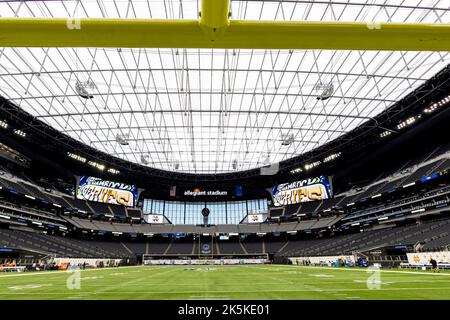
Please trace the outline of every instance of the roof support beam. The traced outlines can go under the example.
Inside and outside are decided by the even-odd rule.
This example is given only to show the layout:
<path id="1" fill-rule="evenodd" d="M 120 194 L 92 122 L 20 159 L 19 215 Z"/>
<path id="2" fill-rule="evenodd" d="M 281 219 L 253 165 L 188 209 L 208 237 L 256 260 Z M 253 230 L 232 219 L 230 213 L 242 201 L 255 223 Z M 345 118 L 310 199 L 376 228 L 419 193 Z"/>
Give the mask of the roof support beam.
<path id="1" fill-rule="evenodd" d="M 208 26 L 221 26 L 225 20 L 221 18 L 218 10 L 211 17 L 205 16 L 199 20 L 157 20 L 135 19 L 77 19 L 17 18 L 0 18 L 0 47 L 101 47 L 124 48 L 229 48 L 252 49 L 319 49 L 342 50 L 391 50 L 414 51 L 450 51 L 450 24 L 365 23 L 353 22 L 287 22 L 230 20 L 228 26 L 223 26 L 220 32 Z"/>

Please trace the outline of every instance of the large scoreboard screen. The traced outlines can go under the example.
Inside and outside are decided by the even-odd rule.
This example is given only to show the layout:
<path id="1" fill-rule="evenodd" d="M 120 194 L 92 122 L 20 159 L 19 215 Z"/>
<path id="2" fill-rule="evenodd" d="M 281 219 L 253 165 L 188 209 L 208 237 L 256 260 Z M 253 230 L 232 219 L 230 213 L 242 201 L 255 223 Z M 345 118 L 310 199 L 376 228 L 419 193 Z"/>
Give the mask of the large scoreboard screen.
<path id="1" fill-rule="evenodd" d="M 88 176 L 81 176 L 77 187 L 76 194 L 77 199 L 104 203 L 121 205 L 130 207 L 134 206 L 137 199 L 137 186 L 118 182 L 104 180 L 99 178 Z"/>
<path id="2" fill-rule="evenodd" d="M 296 204 L 305 202 L 322 200 L 330 198 L 333 196 L 330 178 L 325 176 L 318 176 L 320 177 L 310 178 L 298 181 L 275 185 L 272 189 L 272 195 L 274 206 L 282 206 L 292 204 Z"/>

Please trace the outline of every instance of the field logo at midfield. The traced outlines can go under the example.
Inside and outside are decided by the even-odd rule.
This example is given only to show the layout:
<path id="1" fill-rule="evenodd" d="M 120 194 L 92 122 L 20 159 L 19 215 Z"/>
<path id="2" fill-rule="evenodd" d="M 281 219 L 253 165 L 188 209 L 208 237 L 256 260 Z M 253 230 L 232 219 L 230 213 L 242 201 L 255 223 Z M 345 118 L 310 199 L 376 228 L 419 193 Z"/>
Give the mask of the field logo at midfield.
<path id="1" fill-rule="evenodd" d="M 378 266 L 369 266 L 367 270 L 367 273 L 371 273 L 371 274 L 367 280 L 366 282 L 367 286 L 368 289 L 373 290 L 380 290 L 381 288 L 381 276 L 380 267 Z"/>
<path id="2" fill-rule="evenodd" d="M 75 270 L 71 270 L 67 271 L 70 275 L 67 279 L 66 283 L 67 289 L 72 290 L 77 290 L 81 289 L 81 273 L 79 269 L 73 269 Z"/>

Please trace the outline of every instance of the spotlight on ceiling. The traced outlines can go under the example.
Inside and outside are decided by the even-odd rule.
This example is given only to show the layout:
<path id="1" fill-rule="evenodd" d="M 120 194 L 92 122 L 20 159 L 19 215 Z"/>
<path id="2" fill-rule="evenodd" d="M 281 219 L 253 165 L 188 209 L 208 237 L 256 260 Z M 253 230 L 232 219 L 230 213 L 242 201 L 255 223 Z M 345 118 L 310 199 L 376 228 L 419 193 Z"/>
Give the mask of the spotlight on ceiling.
<path id="1" fill-rule="evenodd" d="M 294 141 L 294 135 L 292 134 L 281 134 L 281 138 L 282 142 L 281 145 L 283 146 L 287 146 L 291 145 Z"/>
<path id="2" fill-rule="evenodd" d="M 145 165 L 148 165 L 149 163 L 148 156 L 144 155 L 141 155 L 140 160 L 141 158 L 141 163 Z"/>
<path id="3" fill-rule="evenodd" d="M 125 146 L 129 145 L 128 138 L 130 137 L 127 135 L 121 135 L 117 134 L 116 137 L 116 142 L 117 142 L 121 145 Z"/>
<path id="4" fill-rule="evenodd" d="M 235 160 L 237 159 L 233 160 L 232 165 L 233 170 L 237 170 L 238 164 L 237 165 L 237 160 Z"/>
<path id="5" fill-rule="evenodd" d="M 94 96 L 90 93 L 89 93 L 88 89 L 92 90 L 96 88 L 95 83 L 91 81 L 84 82 L 78 81 L 77 81 L 75 85 L 75 90 L 79 96 L 85 99 L 92 99 Z"/>
<path id="6" fill-rule="evenodd" d="M 315 85 L 314 90 L 316 91 L 320 91 L 320 94 L 315 98 L 318 100 L 325 100 L 329 99 L 332 95 L 334 91 L 334 86 L 331 82 L 327 84 L 324 84 L 320 82 L 319 83 Z"/>

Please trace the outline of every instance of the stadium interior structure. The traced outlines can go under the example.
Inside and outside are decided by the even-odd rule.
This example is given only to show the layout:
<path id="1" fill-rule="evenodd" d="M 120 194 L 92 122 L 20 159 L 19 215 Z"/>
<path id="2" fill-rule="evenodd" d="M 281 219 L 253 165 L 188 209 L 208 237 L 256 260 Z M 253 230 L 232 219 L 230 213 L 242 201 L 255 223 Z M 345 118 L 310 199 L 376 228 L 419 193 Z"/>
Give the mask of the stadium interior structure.
<path id="1" fill-rule="evenodd" d="M 300 263 L 293 258 L 306 259 L 349 256 L 390 267 L 408 265 L 407 253 L 450 251 L 450 135 L 450 12 L 447 1 L 416 1 L 414 7 L 390 1 L 247 1 L 41 1 L 0 1 L 0 175 L 0 265 L 4 267 L 12 261 L 29 269 L 43 261 L 114 261 L 114 265 L 198 263 L 212 260 L 230 263 Z"/>

